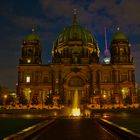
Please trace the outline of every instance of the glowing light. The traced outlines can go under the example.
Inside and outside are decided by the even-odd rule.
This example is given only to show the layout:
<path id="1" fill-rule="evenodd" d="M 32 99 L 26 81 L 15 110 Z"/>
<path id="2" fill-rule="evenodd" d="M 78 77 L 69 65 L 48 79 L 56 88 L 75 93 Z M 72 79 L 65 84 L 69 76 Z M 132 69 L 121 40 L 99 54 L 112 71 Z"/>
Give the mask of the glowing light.
<path id="1" fill-rule="evenodd" d="M 106 98 L 106 94 L 103 94 L 103 98 Z"/>
<path id="2" fill-rule="evenodd" d="M 104 113 L 103 116 L 103 118 L 107 118 L 110 117 L 110 114 L 108 114 Z"/>
<path id="3" fill-rule="evenodd" d="M 5 99 L 9 96 L 6 95 L 4 95 L 4 99 Z"/>
<path id="4" fill-rule="evenodd" d="M 25 96 L 28 101 L 30 101 L 30 97 L 31 89 L 29 88 L 25 88 L 24 91 Z"/>
<path id="5" fill-rule="evenodd" d="M 26 115 L 22 115 L 22 117 L 28 119 L 32 118 L 34 117 L 30 114 L 24 114 Z"/>
<path id="6" fill-rule="evenodd" d="M 27 59 L 27 63 L 31 63 L 31 59 Z"/>
<path id="7" fill-rule="evenodd" d="M 85 114 L 87 118 L 88 117 L 90 116 L 90 111 L 89 110 L 85 110 Z"/>
<path id="8" fill-rule="evenodd" d="M 110 58 L 109 57 L 105 57 L 103 61 L 104 61 L 105 64 L 109 64 L 110 62 Z"/>
<path id="9" fill-rule="evenodd" d="M 57 112 L 54 112 L 54 116 L 57 116 Z"/>
<path id="10" fill-rule="evenodd" d="M 117 31 L 121 30 L 119 29 L 121 28 L 117 27 Z"/>
<path id="11" fill-rule="evenodd" d="M 129 91 L 128 88 L 122 88 L 121 92 L 122 91 L 123 98 L 127 98 L 125 97 L 127 96 Z"/>
<path id="12" fill-rule="evenodd" d="M 12 96 L 16 96 L 16 93 L 12 92 L 14 93 L 9 94 Z"/>
<path id="13" fill-rule="evenodd" d="M 123 94 L 124 92 L 127 93 L 128 92 L 128 88 L 122 88 L 121 92 L 122 90 Z"/>
<path id="14" fill-rule="evenodd" d="M 30 76 L 27 76 L 26 78 L 26 82 L 29 83 L 30 83 Z"/>
<path id="15" fill-rule="evenodd" d="M 73 108 L 72 111 L 72 115 L 75 116 L 80 116 L 81 112 L 80 114 L 80 108 Z"/>

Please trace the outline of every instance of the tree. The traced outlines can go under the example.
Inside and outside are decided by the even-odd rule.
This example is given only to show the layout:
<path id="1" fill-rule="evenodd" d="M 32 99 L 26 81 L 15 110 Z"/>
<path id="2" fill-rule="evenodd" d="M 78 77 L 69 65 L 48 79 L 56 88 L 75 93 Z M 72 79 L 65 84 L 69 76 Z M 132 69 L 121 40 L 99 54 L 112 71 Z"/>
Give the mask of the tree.
<path id="1" fill-rule="evenodd" d="M 22 94 L 19 98 L 19 103 L 23 105 L 27 105 L 28 103 L 28 101 L 24 95 Z"/>
<path id="2" fill-rule="evenodd" d="M 15 100 L 13 96 L 9 95 L 7 99 L 7 104 L 14 104 L 15 102 Z"/>
<path id="3" fill-rule="evenodd" d="M 46 97 L 45 101 L 45 105 L 53 105 L 53 97 L 51 93 L 50 95 Z"/>
<path id="4" fill-rule="evenodd" d="M 124 99 L 125 104 L 132 104 L 132 101 L 131 96 L 127 95 L 129 96 L 125 96 L 127 97 Z"/>
<path id="5" fill-rule="evenodd" d="M 33 96 L 32 101 L 32 105 L 38 105 L 39 104 L 38 97 L 37 96 Z"/>

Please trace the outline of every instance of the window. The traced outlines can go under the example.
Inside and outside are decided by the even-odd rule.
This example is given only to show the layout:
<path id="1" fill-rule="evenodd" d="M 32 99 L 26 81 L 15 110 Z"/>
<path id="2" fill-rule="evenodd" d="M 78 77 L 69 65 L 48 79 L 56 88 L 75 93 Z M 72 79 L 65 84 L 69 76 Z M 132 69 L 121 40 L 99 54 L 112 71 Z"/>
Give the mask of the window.
<path id="1" fill-rule="evenodd" d="M 122 48 L 120 48 L 120 55 L 122 55 L 124 53 L 124 49 Z"/>
<path id="2" fill-rule="evenodd" d="M 30 76 L 27 76 L 26 79 L 26 83 L 30 83 Z"/>
<path id="3" fill-rule="evenodd" d="M 109 83 L 111 80 L 110 75 L 108 74 L 104 74 L 103 79 L 104 84 L 105 83 Z"/>
<path id="4" fill-rule="evenodd" d="M 43 81 L 46 83 L 48 82 L 48 78 L 49 77 L 45 76 Z"/>
<path id="5" fill-rule="evenodd" d="M 29 55 L 29 56 L 33 54 L 33 50 L 31 48 L 27 50 L 27 55 Z"/>
<path id="6" fill-rule="evenodd" d="M 59 80 L 57 78 L 55 82 L 57 83 L 55 84 L 58 84 Z"/>
<path id="7" fill-rule="evenodd" d="M 84 84 L 83 78 L 82 80 L 80 77 L 76 76 L 71 78 L 70 78 L 69 82 L 69 86 L 75 86 L 73 87 L 79 86 L 83 86 Z"/>
<path id="8" fill-rule="evenodd" d="M 121 92 L 122 90 L 122 93 L 123 99 L 127 97 L 129 94 L 129 89 L 127 87 L 123 87 L 125 88 L 122 88 Z"/>
<path id="9" fill-rule="evenodd" d="M 127 74 L 123 74 L 122 73 L 121 78 L 122 83 L 123 81 L 127 81 Z"/>
<path id="10" fill-rule="evenodd" d="M 27 63 L 31 63 L 31 59 L 27 59 Z"/>

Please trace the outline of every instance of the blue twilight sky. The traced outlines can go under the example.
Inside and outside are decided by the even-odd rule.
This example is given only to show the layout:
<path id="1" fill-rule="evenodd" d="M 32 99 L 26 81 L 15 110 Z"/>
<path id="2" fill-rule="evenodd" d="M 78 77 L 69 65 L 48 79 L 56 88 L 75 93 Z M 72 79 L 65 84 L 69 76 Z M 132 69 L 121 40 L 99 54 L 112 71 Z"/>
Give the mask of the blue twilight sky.
<path id="1" fill-rule="evenodd" d="M 7 87 L 12 90 L 15 89 L 15 85 L 17 81 L 17 67 L 18 63 L 21 53 L 21 45 L 23 38 L 31 32 L 32 25 L 36 25 L 36 31 L 40 37 L 43 50 L 43 63 L 47 63 L 50 59 L 51 62 L 51 50 L 53 42 L 56 38 L 59 32 L 63 30 L 65 26 L 72 24 L 73 9 L 78 9 L 78 19 L 80 24 L 90 30 L 95 37 L 98 42 L 101 52 L 101 56 L 103 56 L 104 42 L 104 27 L 108 28 L 107 29 L 107 34 L 108 44 L 110 44 L 111 38 L 117 27 L 126 34 L 129 39 L 132 46 L 132 54 L 134 58 L 136 67 L 136 82 L 140 83 L 140 37 L 140 0 L 1 0 L 0 3 L 0 84 Z"/>

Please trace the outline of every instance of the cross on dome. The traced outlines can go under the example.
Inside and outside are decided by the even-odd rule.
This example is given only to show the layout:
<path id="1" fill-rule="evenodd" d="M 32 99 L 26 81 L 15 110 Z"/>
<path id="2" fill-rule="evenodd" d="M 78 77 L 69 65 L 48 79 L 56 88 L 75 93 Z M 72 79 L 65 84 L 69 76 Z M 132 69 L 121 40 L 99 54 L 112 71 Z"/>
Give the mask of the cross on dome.
<path id="1" fill-rule="evenodd" d="M 78 23 L 77 18 L 77 9 L 73 9 L 73 25 L 77 24 Z"/>
<path id="2" fill-rule="evenodd" d="M 120 31 L 120 29 L 121 28 L 117 27 L 117 31 Z"/>

